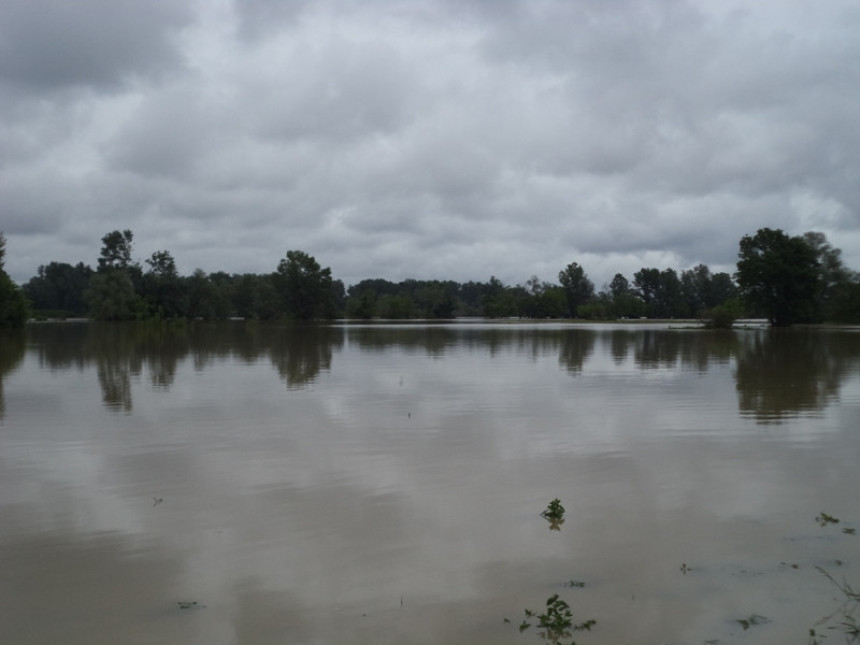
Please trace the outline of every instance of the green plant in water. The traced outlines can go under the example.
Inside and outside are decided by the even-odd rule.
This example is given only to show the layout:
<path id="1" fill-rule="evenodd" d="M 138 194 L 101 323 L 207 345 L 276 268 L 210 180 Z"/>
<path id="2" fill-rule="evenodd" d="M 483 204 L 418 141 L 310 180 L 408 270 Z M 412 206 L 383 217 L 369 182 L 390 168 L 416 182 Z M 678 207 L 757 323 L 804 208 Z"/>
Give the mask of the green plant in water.
<path id="1" fill-rule="evenodd" d="M 547 598 L 545 610 L 541 613 L 528 609 L 524 610 L 525 617 L 519 626 L 519 631 L 523 632 L 531 627 L 535 620 L 540 637 L 553 645 L 576 645 L 575 641 L 571 640 L 573 632 L 582 631 L 589 631 L 597 623 L 593 618 L 576 625 L 573 621 L 573 615 L 569 604 L 560 598 L 557 593 Z"/>
<path id="2" fill-rule="evenodd" d="M 559 520 L 563 519 L 565 510 L 558 498 L 555 498 L 550 502 L 545 510 L 540 514 L 544 517 L 551 520 Z"/>
<path id="3" fill-rule="evenodd" d="M 829 524 L 837 524 L 841 521 L 837 518 L 826 513 L 822 512 L 815 519 L 818 524 L 823 527 Z"/>
<path id="4" fill-rule="evenodd" d="M 841 630 L 845 636 L 847 643 L 860 642 L 860 621 L 855 615 L 856 610 L 860 607 L 860 591 L 855 590 L 847 581 L 838 582 L 832 575 L 820 566 L 816 566 L 816 569 L 838 588 L 844 597 L 844 601 L 837 610 L 821 619 L 816 625 L 832 622 L 836 614 L 840 615 L 841 619 L 838 623 L 829 625 L 829 629 Z M 818 642 L 816 633 L 814 629 L 810 629 L 810 643 L 817 644 Z"/>

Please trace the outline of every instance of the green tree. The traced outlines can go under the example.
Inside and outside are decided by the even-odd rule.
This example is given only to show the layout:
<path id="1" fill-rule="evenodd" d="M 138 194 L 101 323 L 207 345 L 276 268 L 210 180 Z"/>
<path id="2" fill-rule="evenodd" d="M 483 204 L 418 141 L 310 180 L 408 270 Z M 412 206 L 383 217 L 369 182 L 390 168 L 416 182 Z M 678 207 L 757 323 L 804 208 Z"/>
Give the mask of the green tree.
<path id="1" fill-rule="evenodd" d="M 102 237 L 102 247 L 98 261 L 98 272 L 105 272 L 113 270 L 122 270 L 127 271 L 133 268 L 135 264 L 132 259 L 133 243 L 133 232 L 127 229 L 123 231 L 116 230 L 109 233 Z"/>
<path id="2" fill-rule="evenodd" d="M 571 317 L 577 317 L 579 307 L 585 304 L 594 297 L 594 284 L 587 276 L 583 268 L 577 262 L 572 262 L 565 267 L 558 275 L 559 282 L 564 291 L 564 295 L 567 303 L 568 315 Z"/>
<path id="3" fill-rule="evenodd" d="M 652 315 L 652 309 L 659 298 L 660 288 L 660 271 L 656 268 L 646 268 L 644 267 L 634 274 L 634 283 L 636 291 L 639 296 L 645 304 L 648 315 Z"/>
<path id="4" fill-rule="evenodd" d="M 197 268 L 191 276 L 184 279 L 184 289 L 186 294 L 187 304 L 186 317 L 193 319 L 202 319 L 207 320 L 224 319 L 229 317 L 230 303 L 225 290 L 220 289 L 211 275 L 207 275 L 202 269 Z"/>
<path id="5" fill-rule="evenodd" d="M 29 317 L 29 304 L 21 289 L 15 284 L 5 271 L 6 238 L 0 231 L 0 327 L 20 327 L 24 325 Z"/>
<path id="6" fill-rule="evenodd" d="M 330 268 L 322 268 L 313 257 L 302 251 L 290 250 L 279 263 L 274 279 L 283 302 L 286 315 L 292 318 L 303 320 L 334 317 L 337 297 L 335 287 Z"/>
<path id="7" fill-rule="evenodd" d="M 711 297 L 710 293 L 712 278 L 709 268 L 703 264 L 699 264 L 692 269 L 682 271 L 680 278 L 681 288 L 681 294 L 686 306 L 687 311 L 693 316 L 698 316 L 703 309 L 707 307 Z"/>
<path id="8" fill-rule="evenodd" d="M 735 277 L 743 297 L 749 305 L 766 316 L 772 325 L 781 326 L 814 321 L 819 318 L 819 292 L 820 266 L 815 249 L 800 236 L 791 237 L 779 229 L 762 228 L 753 236 L 746 235 L 741 240 Z"/>
<path id="9" fill-rule="evenodd" d="M 150 314 L 160 318 L 177 318 L 186 316 L 188 312 L 188 295 L 186 287 L 176 268 L 175 262 L 171 254 L 165 250 L 155 252 L 145 261 L 149 268 L 142 276 L 141 291 L 146 302 Z"/>
<path id="10" fill-rule="evenodd" d="M 645 303 L 635 290 L 631 287 L 629 282 L 623 274 L 616 273 L 609 286 L 609 291 L 607 300 L 609 301 L 607 309 L 615 318 L 638 318 L 645 315 L 646 311 Z"/>
<path id="11" fill-rule="evenodd" d="M 708 307 L 713 307 L 738 300 L 738 289 L 731 276 L 725 272 L 719 272 L 712 275 L 708 298 L 704 304 Z"/>
<path id="12" fill-rule="evenodd" d="M 83 316 L 87 311 L 87 305 L 84 295 L 93 272 L 91 268 L 81 262 L 74 266 L 66 263 L 51 262 L 47 265 L 40 265 L 36 276 L 32 278 L 23 286 L 23 290 L 36 310 L 53 311 L 61 314 Z"/>
<path id="13" fill-rule="evenodd" d="M 152 252 L 152 256 L 145 261 L 150 268 L 148 272 L 152 275 L 161 278 L 175 279 L 179 277 L 174 258 L 169 251 L 163 250 Z"/>
<path id="14" fill-rule="evenodd" d="M 235 315 L 247 319 L 271 320 L 277 318 L 280 310 L 278 295 L 270 275 L 242 274 L 233 278 L 231 292 L 231 303 Z"/>
<path id="15" fill-rule="evenodd" d="M 90 315 L 97 320 L 114 321 L 134 320 L 142 313 L 143 303 L 136 292 L 130 276 L 123 270 L 112 270 L 94 274 L 90 280 L 89 287 L 85 293 L 85 297 L 89 306 Z"/>
<path id="16" fill-rule="evenodd" d="M 483 315 L 488 318 L 495 318 L 512 317 L 518 315 L 517 299 L 512 289 L 506 286 L 495 276 L 491 276 L 481 300 L 481 304 Z"/>
<path id="17" fill-rule="evenodd" d="M 682 296 L 681 283 L 675 270 L 670 268 L 660 271 L 655 268 L 643 268 L 638 272 L 634 274 L 634 282 L 638 293 L 645 303 L 648 317 L 665 318 L 684 317 L 689 315 Z"/>
<path id="18" fill-rule="evenodd" d="M 810 231 L 803 234 L 803 239 L 814 251 L 819 267 L 819 278 L 817 304 L 818 309 L 822 318 L 828 320 L 835 320 L 838 300 L 846 292 L 846 287 L 857 280 L 857 276 L 844 266 L 841 258 L 842 250 L 832 246 L 823 233 Z"/>

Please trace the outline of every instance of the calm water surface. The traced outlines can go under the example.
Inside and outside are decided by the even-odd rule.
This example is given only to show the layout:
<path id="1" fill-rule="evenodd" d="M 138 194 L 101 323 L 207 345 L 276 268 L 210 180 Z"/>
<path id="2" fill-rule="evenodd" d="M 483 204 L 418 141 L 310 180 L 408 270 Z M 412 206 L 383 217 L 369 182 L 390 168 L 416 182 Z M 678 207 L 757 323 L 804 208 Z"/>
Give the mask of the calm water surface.
<path id="1" fill-rule="evenodd" d="M 174 330 L 69 323 L 32 326 L 23 335 L 0 337 L 0 642 L 27 645 L 207 644 L 529 644 L 542 642 L 534 628 L 519 634 L 524 607 L 539 609 L 556 592 L 573 606 L 575 620 L 597 619 L 594 629 L 575 638 L 580 645 L 742 643 L 804 643 L 816 621 L 839 608 L 839 592 L 815 567 L 820 566 L 860 588 L 860 537 L 841 530 L 860 526 L 860 332 L 747 329 L 724 333 L 651 326 L 590 326 L 513 324 L 383 325 L 292 328 L 238 324 Z M 568 510 L 557 532 L 539 514 L 556 497 Z M 756 614 L 770 621 L 744 629 L 738 621 Z M 839 524 L 818 526 L 821 511 L 842 519 Z M 843 638 L 821 626 L 831 643 Z"/>

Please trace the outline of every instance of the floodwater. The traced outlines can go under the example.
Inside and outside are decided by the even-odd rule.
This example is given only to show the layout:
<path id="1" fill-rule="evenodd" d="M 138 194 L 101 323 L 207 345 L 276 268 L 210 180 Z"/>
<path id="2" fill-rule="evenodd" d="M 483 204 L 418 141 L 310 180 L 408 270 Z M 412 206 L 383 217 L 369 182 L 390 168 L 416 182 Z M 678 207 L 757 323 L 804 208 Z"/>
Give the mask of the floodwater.
<path id="1" fill-rule="evenodd" d="M 476 322 L 438 325 L 340 325 L 296 328 L 248 324 L 198 325 L 172 331 L 151 327 L 43 323 L 0 339 L 0 642 L 18 645 L 126 645 L 176 643 L 205 645 L 386 644 L 529 645 L 542 642 L 536 626 L 519 633 L 526 607 L 541 611 L 554 593 L 572 606 L 574 621 L 597 620 L 591 631 L 572 634 L 579 645 L 743 643 L 807 643 L 810 628 L 837 644 L 844 594 L 819 569 L 860 588 L 860 483 L 860 330 L 742 330 L 721 333 L 656 325 L 489 324 Z M 567 511 L 558 531 L 539 514 L 557 497 Z"/>

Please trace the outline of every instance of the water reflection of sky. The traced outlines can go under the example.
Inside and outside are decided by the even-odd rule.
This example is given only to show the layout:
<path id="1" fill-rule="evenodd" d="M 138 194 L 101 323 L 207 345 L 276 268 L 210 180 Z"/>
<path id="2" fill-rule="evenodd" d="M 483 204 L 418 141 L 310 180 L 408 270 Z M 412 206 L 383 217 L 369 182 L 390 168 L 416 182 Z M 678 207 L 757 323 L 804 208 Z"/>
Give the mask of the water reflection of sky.
<path id="1" fill-rule="evenodd" d="M 727 350 L 661 336 L 595 334 L 586 339 L 535 338 L 519 331 L 492 338 L 438 337 L 426 347 L 412 334 L 390 343 L 369 336 L 301 350 L 300 374 L 322 356 L 318 371 L 298 389 L 287 384 L 290 344 L 279 346 L 273 361 L 264 342 L 253 360 L 227 352 L 176 356 L 168 384 L 151 378 L 149 361 L 120 353 L 109 360 L 127 371 L 132 404 L 128 409 L 106 405 L 93 356 L 62 367 L 37 359 L 35 349 L 3 377 L 5 404 L 0 430 L 0 553 L 4 566 L 0 636 L 17 643 L 48 602 L 66 607 L 67 643 L 107 643 L 129 630 L 177 642 L 525 642 L 500 621 L 539 603 L 573 577 L 589 583 L 577 606 L 599 619 L 599 629 L 583 643 L 692 642 L 732 638 L 730 618 L 756 611 L 778 619 L 755 642 L 786 642 L 786 634 L 806 634 L 805 613 L 817 611 L 819 577 L 812 566 L 843 558 L 846 576 L 857 571 L 853 543 L 839 533 L 824 534 L 811 518 L 824 509 L 848 519 L 860 519 L 857 497 L 858 359 L 850 350 L 817 365 L 815 378 L 798 381 L 790 368 L 788 385 L 819 384 L 803 400 L 821 407 L 792 409 L 788 400 L 776 424 L 739 408 L 738 370 L 746 344 Z M 562 497 L 569 515 L 561 533 L 550 532 L 538 514 L 549 499 Z M 207 603 L 205 611 L 178 616 L 172 603 L 185 597 Z M 99 601 L 111 608 L 111 624 L 99 632 Z M 38 634 L 46 643 L 58 632 L 46 627 Z M 700 577 L 678 573 L 685 561 Z M 746 376 L 755 388 L 763 382 L 755 371 Z M 797 573 L 780 562 L 801 563 Z"/>

